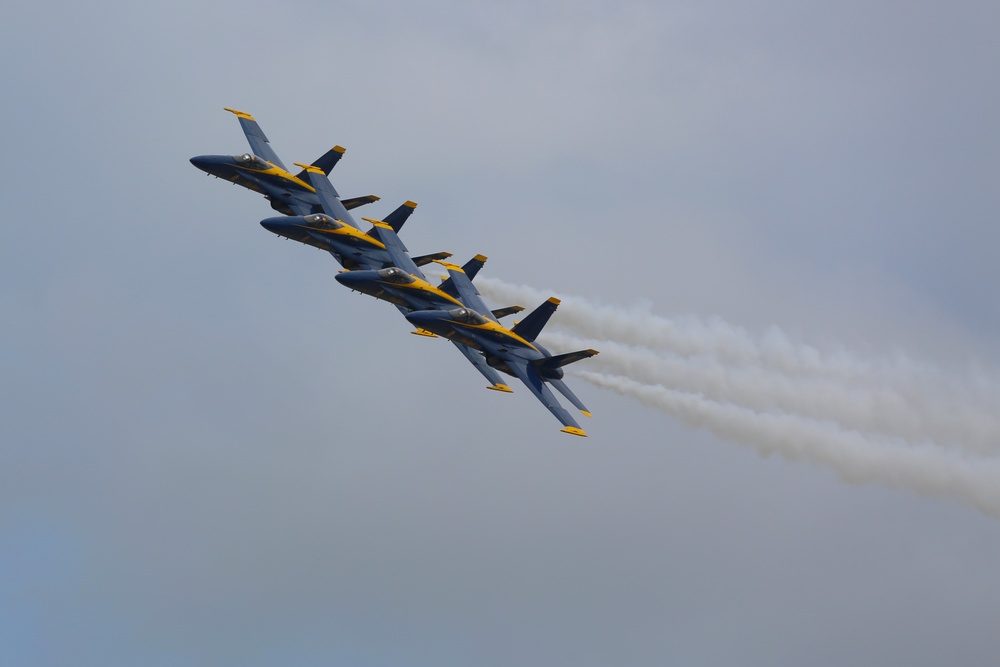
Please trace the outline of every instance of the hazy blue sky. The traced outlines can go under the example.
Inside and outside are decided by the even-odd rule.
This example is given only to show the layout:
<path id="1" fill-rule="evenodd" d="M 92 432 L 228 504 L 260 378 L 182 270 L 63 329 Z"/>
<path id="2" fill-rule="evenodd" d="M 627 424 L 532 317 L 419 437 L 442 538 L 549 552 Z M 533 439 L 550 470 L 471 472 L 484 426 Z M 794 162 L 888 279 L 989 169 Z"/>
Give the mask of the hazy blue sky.
<path id="1" fill-rule="evenodd" d="M 571 438 L 525 390 L 499 396 L 448 344 L 412 336 L 394 308 L 340 287 L 329 255 L 270 235 L 257 222 L 273 213 L 261 197 L 203 175 L 187 162 L 194 154 L 243 152 L 247 142 L 225 105 L 253 113 L 286 163 L 311 161 L 336 143 L 348 148 L 332 179 L 343 196 L 381 195 L 364 215 L 383 215 L 407 198 L 420 204 L 403 235 L 411 251 L 490 256 L 482 276 L 672 318 L 698 317 L 761 338 L 780 330 L 793 344 L 867 360 L 906 360 L 937 378 L 957 406 L 973 393 L 988 407 L 999 397 L 1000 97 L 1000 9 L 995 2 L 733 2 L 279 3 L 17 2 L 0 23 L 4 230 L 0 255 L 0 664 L 21 666 L 324 665 L 995 665 L 1000 644 L 1000 521 L 961 502 L 843 480 L 831 467 L 771 456 L 574 377 L 570 382 L 594 413 L 587 440 Z M 995 466 L 1000 442 L 988 456 L 968 456 L 969 466 Z"/>

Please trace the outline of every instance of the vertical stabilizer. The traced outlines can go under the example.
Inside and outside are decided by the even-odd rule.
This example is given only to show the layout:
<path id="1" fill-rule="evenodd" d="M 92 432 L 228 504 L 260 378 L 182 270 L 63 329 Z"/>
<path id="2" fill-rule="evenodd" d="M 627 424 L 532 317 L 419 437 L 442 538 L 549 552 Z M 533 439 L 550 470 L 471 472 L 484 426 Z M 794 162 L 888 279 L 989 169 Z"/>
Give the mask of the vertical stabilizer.
<path id="1" fill-rule="evenodd" d="M 559 305 L 561 300 L 551 296 L 547 301 L 543 303 L 534 310 L 520 322 L 511 329 L 514 333 L 532 343 L 537 337 Z"/>
<path id="2" fill-rule="evenodd" d="M 417 203 L 410 201 L 406 201 L 383 219 L 383 222 L 388 224 L 397 234 L 405 222 L 415 210 Z"/>

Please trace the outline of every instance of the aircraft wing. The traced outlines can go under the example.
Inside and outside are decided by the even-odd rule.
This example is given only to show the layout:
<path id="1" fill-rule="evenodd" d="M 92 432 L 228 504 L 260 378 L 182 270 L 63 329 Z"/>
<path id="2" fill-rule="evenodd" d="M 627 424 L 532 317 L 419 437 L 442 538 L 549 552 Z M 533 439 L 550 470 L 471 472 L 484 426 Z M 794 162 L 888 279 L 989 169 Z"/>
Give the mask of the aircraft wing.
<path id="1" fill-rule="evenodd" d="M 561 431 L 571 434 L 586 437 L 586 433 L 566 410 L 560 405 L 552 392 L 538 373 L 528 362 L 521 359 L 505 359 L 511 372 L 523 382 L 542 403 L 565 427 Z"/>
<path id="2" fill-rule="evenodd" d="M 238 118 L 247 139 L 254 154 L 281 168 L 281 169 L 286 170 L 284 165 L 270 146 L 268 139 L 256 121 L 250 114 L 230 108 L 223 109 L 235 114 Z"/>
<path id="3" fill-rule="evenodd" d="M 486 362 L 482 355 L 474 349 L 455 341 L 451 341 L 476 368 L 492 384 L 486 388 L 509 393 L 512 391 L 503 381 L 497 372 L 491 367 Z"/>
<path id="4" fill-rule="evenodd" d="M 451 283 L 457 293 L 459 299 L 466 307 L 475 311 L 481 315 L 496 321 L 496 317 L 483 300 L 480 294 L 463 268 L 443 261 L 437 261 L 448 270 Z M 486 256 L 478 255 L 472 260 L 480 265 L 486 261 Z"/>
<path id="5" fill-rule="evenodd" d="M 377 237 L 385 246 L 395 266 L 425 281 L 425 276 L 410 256 L 407 249 L 392 227 L 388 224 L 382 221 L 366 218 L 361 219 L 372 223 L 374 227 L 371 233 Z"/>
<path id="6" fill-rule="evenodd" d="M 325 213 L 333 218 L 358 229 L 358 225 L 341 201 L 338 194 L 332 184 L 320 168 L 309 165 L 296 164 L 305 170 L 309 184 L 313 186 Z"/>
<path id="7" fill-rule="evenodd" d="M 565 383 L 564 380 L 558 379 L 547 381 L 551 384 L 571 402 L 579 410 L 586 416 L 592 416 L 584 404 L 580 400 L 569 388 Z"/>

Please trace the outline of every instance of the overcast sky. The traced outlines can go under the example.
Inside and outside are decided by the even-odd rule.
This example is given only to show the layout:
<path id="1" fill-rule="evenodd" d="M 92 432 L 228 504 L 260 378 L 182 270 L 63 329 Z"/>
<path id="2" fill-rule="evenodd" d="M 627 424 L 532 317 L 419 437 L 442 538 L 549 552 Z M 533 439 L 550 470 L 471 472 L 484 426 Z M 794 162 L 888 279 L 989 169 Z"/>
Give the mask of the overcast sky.
<path id="1" fill-rule="evenodd" d="M 995 2 L 732 2 L 278 3 L 15 2 L 0 21 L 3 229 L 0 262 L 0 664 L 24 666 L 507 665 L 996 665 L 1000 642 L 1000 521 L 956 495 L 913 493 L 889 468 L 886 479 L 854 478 L 821 461 L 721 433 L 576 377 L 569 381 L 594 414 L 586 440 L 569 437 L 524 388 L 500 396 L 448 344 L 415 336 L 393 307 L 344 289 L 332 279 L 339 267 L 326 253 L 272 236 L 257 223 L 274 213 L 260 196 L 206 176 L 187 162 L 193 155 L 242 153 L 248 146 L 228 106 L 254 114 L 285 163 L 312 161 L 336 143 L 348 148 L 331 179 L 343 196 L 380 195 L 364 216 L 384 215 L 408 198 L 420 205 L 402 232 L 410 251 L 489 256 L 481 276 L 677 321 L 712 322 L 760 341 L 778 332 L 794 346 L 878 364 L 901 359 L 940 381 L 959 414 L 967 393 L 998 406 L 1000 99 L 1000 10 Z M 996 440 L 962 461 L 978 471 L 997 465 Z"/>

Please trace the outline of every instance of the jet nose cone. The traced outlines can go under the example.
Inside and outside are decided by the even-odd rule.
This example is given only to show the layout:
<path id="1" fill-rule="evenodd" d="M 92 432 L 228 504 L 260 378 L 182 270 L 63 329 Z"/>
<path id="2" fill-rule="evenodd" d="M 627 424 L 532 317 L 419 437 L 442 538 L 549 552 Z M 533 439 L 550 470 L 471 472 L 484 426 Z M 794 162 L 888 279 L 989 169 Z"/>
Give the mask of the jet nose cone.
<path id="1" fill-rule="evenodd" d="M 220 177 L 227 176 L 233 169 L 233 162 L 232 157 L 215 155 L 203 155 L 190 158 L 190 163 L 197 168 L 209 174 Z"/>
<path id="2" fill-rule="evenodd" d="M 348 272 L 338 273 L 334 276 L 338 283 L 349 287 L 356 282 L 354 276 L 351 276 L 351 271 L 346 271 Z"/>
<path id="3" fill-rule="evenodd" d="M 378 274 L 369 270 L 356 270 L 343 272 L 335 274 L 335 279 L 341 284 L 347 287 L 354 288 L 376 278 Z"/>
<path id="4" fill-rule="evenodd" d="M 278 235 L 285 236 L 287 235 L 287 231 L 291 226 L 287 220 L 288 219 L 275 217 L 266 219 L 260 222 L 261 226 L 267 230 Z"/>
<path id="5" fill-rule="evenodd" d="M 406 319 L 412 324 L 418 327 L 424 327 L 440 318 L 440 311 L 414 311 L 405 314 Z"/>
<path id="6" fill-rule="evenodd" d="M 197 168 L 203 171 L 209 172 L 209 166 L 212 161 L 208 156 L 197 156 L 190 158 L 190 163 Z"/>

